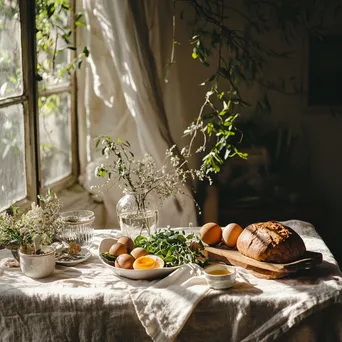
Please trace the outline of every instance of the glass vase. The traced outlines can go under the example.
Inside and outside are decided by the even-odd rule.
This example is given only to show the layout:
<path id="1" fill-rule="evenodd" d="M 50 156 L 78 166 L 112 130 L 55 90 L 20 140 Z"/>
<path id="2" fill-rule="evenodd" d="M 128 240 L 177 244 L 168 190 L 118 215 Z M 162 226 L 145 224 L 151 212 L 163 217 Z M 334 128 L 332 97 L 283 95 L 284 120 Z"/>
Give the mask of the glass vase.
<path id="1" fill-rule="evenodd" d="M 141 190 L 142 191 L 132 192 L 126 191 L 123 197 L 119 201 L 116 206 L 117 214 L 121 229 L 122 235 L 131 237 L 133 240 L 137 235 L 148 234 L 155 232 L 158 222 L 158 211 L 152 196 L 148 192 Z"/>

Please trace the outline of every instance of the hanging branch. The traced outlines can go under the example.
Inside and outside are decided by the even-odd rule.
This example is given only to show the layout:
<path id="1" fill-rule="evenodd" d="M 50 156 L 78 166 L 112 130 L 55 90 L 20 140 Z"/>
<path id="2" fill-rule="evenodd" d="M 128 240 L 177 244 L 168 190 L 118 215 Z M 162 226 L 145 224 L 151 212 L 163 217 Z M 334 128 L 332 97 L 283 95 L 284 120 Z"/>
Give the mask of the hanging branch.
<path id="1" fill-rule="evenodd" d="M 312 0 L 303 0 L 298 2 L 258 0 L 246 0 L 241 8 L 234 8 L 234 2 L 226 0 L 174 0 L 174 9 L 173 18 L 176 17 L 176 2 L 186 3 L 194 10 L 195 18 L 192 25 L 193 34 L 188 43 L 193 47 L 192 58 L 199 61 L 205 67 L 216 65 L 215 69 L 201 85 L 207 88 L 204 101 L 198 115 L 183 134 L 191 136 L 190 143 L 186 148 L 189 156 L 195 153 L 206 151 L 200 168 L 207 173 L 219 172 L 222 165 L 227 158 L 238 156 L 246 159 L 248 154 L 240 152 L 239 148 L 243 135 L 237 126 L 240 110 L 249 105 L 243 98 L 241 91 L 241 84 L 252 84 L 263 77 L 263 69 L 270 58 L 288 58 L 292 54 L 288 51 L 277 51 L 263 42 L 261 36 L 270 32 L 285 38 L 288 43 L 295 37 L 298 30 L 307 30 L 310 26 L 307 19 L 312 13 Z M 234 29 L 229 19 L 231 13 L 235 13 L 246 22 L 244 30 Z M 203 138 L 199 148 L 194 151 L 195 139 L 200 131 Z M 176 42 L 175 31 L 176 21 L 173 19 L 173 41 Z M 171 57 L 171 64 L 175 64 L 173 47 Z M 216 63 L 211 63 L 214 56 Z M 285 94 L 290 92 L 283 88 Z"/>

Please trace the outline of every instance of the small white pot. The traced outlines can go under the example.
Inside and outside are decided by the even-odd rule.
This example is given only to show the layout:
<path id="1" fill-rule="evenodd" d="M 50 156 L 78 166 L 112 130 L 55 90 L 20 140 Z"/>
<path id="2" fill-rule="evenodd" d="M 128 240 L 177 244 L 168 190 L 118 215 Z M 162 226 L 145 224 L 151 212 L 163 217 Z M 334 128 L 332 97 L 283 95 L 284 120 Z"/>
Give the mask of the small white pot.
<path id="1" fill-rule="evenodd" d="M 29 255 L 22 253 L 19 248 L 20 267 L 22 272 L 27 276 L 31 278 L 37 279 L 46 277 L 50 275 L 54 272 L 55 266 L 55 249 L 52 247 L 43 247 L 42 250 L 46 254 L 38 255 Z"/>

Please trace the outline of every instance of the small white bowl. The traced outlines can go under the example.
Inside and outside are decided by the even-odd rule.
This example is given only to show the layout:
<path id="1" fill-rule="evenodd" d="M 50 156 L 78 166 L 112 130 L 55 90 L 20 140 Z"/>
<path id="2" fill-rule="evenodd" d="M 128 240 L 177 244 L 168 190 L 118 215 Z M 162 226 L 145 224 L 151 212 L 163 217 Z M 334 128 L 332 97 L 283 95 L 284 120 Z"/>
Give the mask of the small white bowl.
<path id="1" fill-rule="evenodd" d="M 205 267 L 204 271 L 205 277 L 209 286 L 214 289 L 226 289 L 231 287 L 234 285 L 236 277 L 236 268 L 228 265 L 218 263 L 216 264 L 212 264 L 206 267 Z"/>

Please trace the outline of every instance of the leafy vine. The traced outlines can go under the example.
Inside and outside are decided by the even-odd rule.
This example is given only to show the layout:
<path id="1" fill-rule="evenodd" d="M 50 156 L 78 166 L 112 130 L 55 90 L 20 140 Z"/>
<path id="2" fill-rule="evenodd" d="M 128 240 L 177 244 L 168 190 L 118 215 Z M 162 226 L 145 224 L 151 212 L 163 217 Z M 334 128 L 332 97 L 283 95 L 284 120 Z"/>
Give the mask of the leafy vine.
<path id="1" fill-rule="evenodd" d="M 309 31 L 315 34 L 319 33 L 321 18 L 325 13 L 316 10 L 312 0 L 295 1 L 281 0 L 272 1 L 268 0 L 246 0 L 242 2 L 235 2 L 227 0 L 174 0 L 173 26 L 173 45 L 171 57 L 167 64 L 167 73 L 171 66 L 175 64 L 174 51 L 175 47 L 178 43 L 175 36 L 176 16 L 176 4 L 180 2 L 188 4 L 193 11 L 195 18 L 191 24 L 193 31 L 189 44 L 193 47 L 192 52 L 192 58 L 199 61 L 204 67 L 208 67 L 208 78 L 200 84 L 207 89 L 204 100 L 198 115 L 185 131 L 185 135 L 190 135 L 189 156 L 194 147 L 195 137 L 202 136 L 202 142 L 196 152 L 204 152 L 201 168 L 207 172 L 219 172 L 226 159 L 236 156 L 247 159 L 247 154 L 240 151 L 239 146 L 243 138 L 243 134 L 239 127 L 238 119 L 243 108 L 251 105 L 245 100 L 241 90 L 243 85 L 261 84 L 265 88 L 269 87 L 287 94 L 298 93 L 299 89 L 293 80 L 282 80 L 281 84 L 265 83 L 264 73 L 265 67 L 271 58 L 287 58 L 291 56 L 291 51 L 278 51 L 268 44 L 265 36 L 271 32 L 286 43 L 296 39 L 300 30 Z M 255 108 L 270 111 L 270 104 L 266 93 Z M 239 18 L 244 27 L 237 28 L 232 22 L 231 17 Z M 293 90 L 288 90 L 289 82 Z M 319 23 L 314 26 L 312 22 Z"/>

